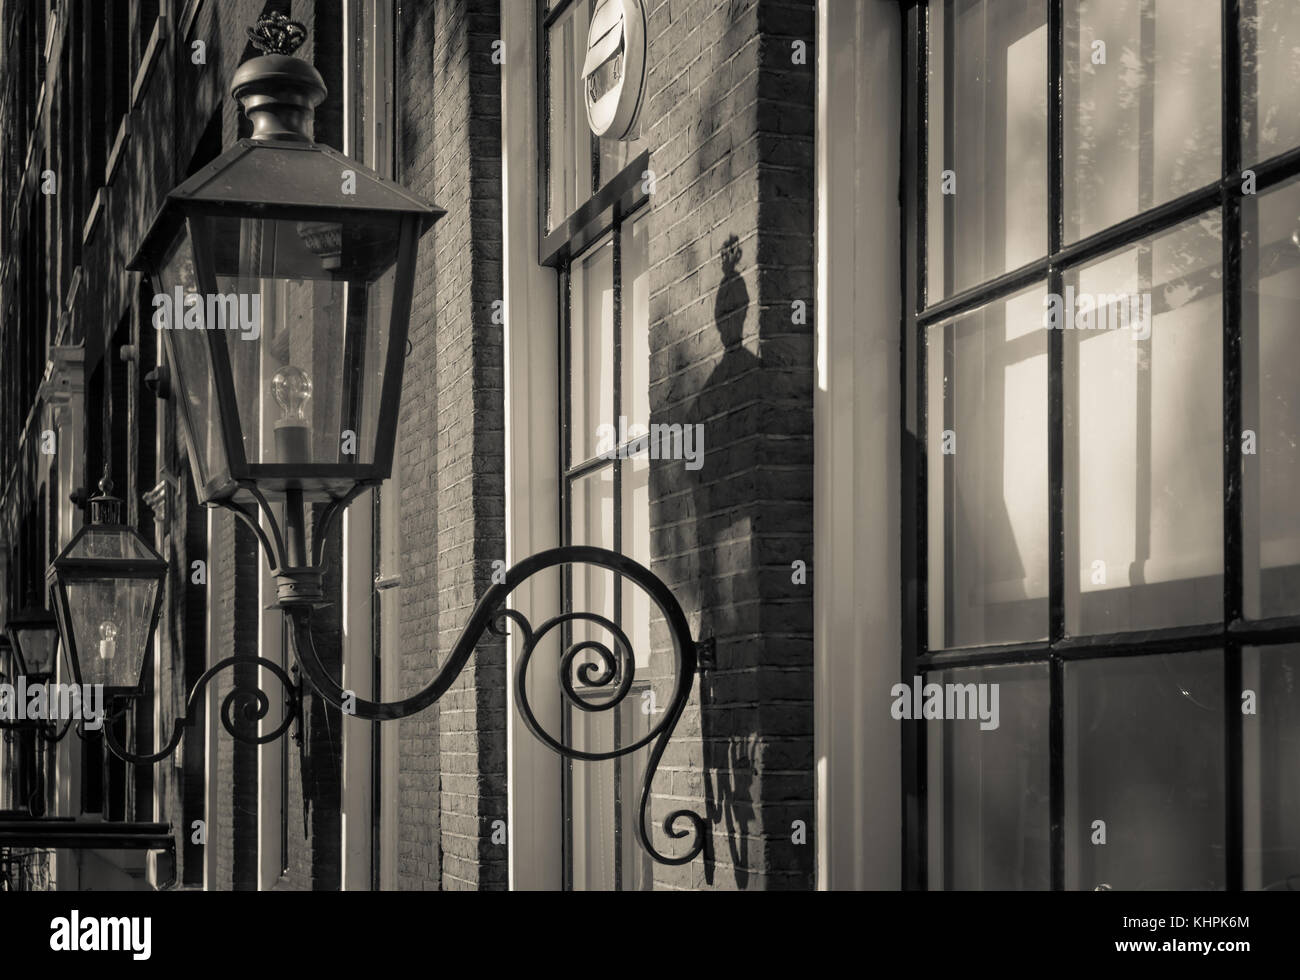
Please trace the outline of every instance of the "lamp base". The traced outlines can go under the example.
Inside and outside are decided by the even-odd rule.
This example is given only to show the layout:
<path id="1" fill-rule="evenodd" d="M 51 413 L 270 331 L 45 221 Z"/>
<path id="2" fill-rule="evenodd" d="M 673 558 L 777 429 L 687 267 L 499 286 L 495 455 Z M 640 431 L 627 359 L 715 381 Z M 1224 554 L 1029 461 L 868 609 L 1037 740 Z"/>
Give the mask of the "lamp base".
<path id="1" fill-rule="evenodd" d="M 296 568 L 280 568 L 274 573 L 277 581 L 277 600 L 275 605 L 280 608 L 299 606 L 321 606 L 327 604 L 323 595 L 323 569 L 312 567 L 298 567 Z"/>

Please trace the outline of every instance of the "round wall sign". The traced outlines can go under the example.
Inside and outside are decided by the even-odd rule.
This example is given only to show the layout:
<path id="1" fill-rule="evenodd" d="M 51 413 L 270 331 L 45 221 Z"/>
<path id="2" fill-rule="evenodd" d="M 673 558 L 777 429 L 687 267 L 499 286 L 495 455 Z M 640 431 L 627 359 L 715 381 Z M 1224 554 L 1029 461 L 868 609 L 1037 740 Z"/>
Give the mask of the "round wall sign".
<path id="1" fill-rule="evenodd" d="M 645 84 L 647 47 L 645 15 L 641 0 L 600 0 L 592 15 L 582 76 L 587 116 L 591 130 L 599 137 L 620 140 L 636 138 L 633 132 Z"/>

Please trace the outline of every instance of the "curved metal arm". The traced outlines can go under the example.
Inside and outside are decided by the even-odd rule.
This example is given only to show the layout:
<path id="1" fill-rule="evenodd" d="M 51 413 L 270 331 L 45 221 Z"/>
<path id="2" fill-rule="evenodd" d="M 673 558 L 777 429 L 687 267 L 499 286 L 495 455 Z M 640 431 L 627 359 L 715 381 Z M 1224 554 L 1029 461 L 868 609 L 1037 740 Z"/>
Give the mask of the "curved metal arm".
<path id="1" fill-rule="evenodd" d="M 426 688 L 399 702 L 377 702 L 355 697 L 332 678 L 316 654 L 311 631 L 311 606 L 286 606 L 294 648 L 306 682 L 328 702 L 362 719 L 385 721 L 408 717 L 432 705 L 451 687 L 485 633 L 503 633 L 494 623 L 504 616 L 522 630 L 523 642 L 514 673 L 516 703 L 527 727 L 539 740 L 564 757 L 592 761 L 619 758 L 654 743 L 647 763 L 642 787 L 637 832 L 640 843 L 656 862 L 669 865 L 687 864 L 703 851 L 708 827 L 703 817 L 687 808 L 669 812 L 661 826 L 670 839 L 692 839 L 687 853 L 674 857 L 656 850 L 648 828 L 651 785 L 668 742 L 686 706 L 698 666 L 697 648 L 682 608 L 664 582 L 638 562 L 616 552 L 592 546 L 571 546 L 546 550 L 520 562 L 506 572 L 503 581 L 490 587 L 477 605 L 442 669 Z M 629 639 L 618 625 L 597 613 L 571 612 L 551 618 L 535 631 L 523 613 L 503 607 L 508 596 L 529 577 L 554 566 L 585 564 L 607 569 L 638 585 L 656 604 L 667 621 L 678 664 L 672 698 L 661 719 L 646 735 L 627 745 L 607 752 L 587 752 L 566 745 L 541 727 L 528 702 L 526 676 L 529 663 L 542 638 L 565 623 L 580 621 L 596 624 L 614 638 L 613 648 L 600 641 L 589 639 L 569 644 L 560 657 L 559 682 L 568 701 L 581 711 L 600 712 L 614 710 L 630 692 L 636 667 Z M 573 685 L 574 659 L 586 650 L 598 656 L 600 664 L 584 663 L 577 670 L 578 680 L 587 688 L 605 687 L 619 680 L 609 697 L 599 703 L 585 699 Z"/>
<path id="2" fill-rule="evenodd" d="M 241 733 L 237 727 L 240 723 L 254 725 L 268 714 L 270 706 L 269 697 L 260 687 L 236 683 L 222 701 L 220 716 L 223 726 L 232 737 L 246 744 L 265 744 L 281 737 L 300 715 L 300 692 L 298 686 L 281 666 L 261 657 L 230 657 L 219 661 L 201 675 L 191 689 L 183 717 L 175 720 L 171 737 L 161 749 L 151 754 L 133 754 L 118 742 L 111 724 L 104 724 L 103 735 L 106 744 L 116 757 L 134 765 L 149 765 L 165 759 L 175 752 L 187 727 L 192 723 L 195 707 L 211 679 L 225 669 L 242 665 L 263 667 L 270 671 L 289 693 L 286 703 L 288 709 L 281 723 L 268 733 L 259 736 Z"/>
<path id="3" fill-rule="evenodd" d="M 55 722 L 42 720 L 0 721 L 0 729 L 5 732 L 6 738 L 10 738 L 13 732 L 32 731 L 38 741 L 51 744 L 60 742 L 67 734 L 73 723 L 74 718 L 65 719 L 64 725 L 60 731 Z"/>
<path id="4" fill-rule="evenodd" d="M 47 726 L 43 726 L 37 730 L 37 737 L 48 744 L 56 744 L 62 741 L 67 735 L 73 726 L 74 719 L 68 717 L 65 721 L 61 730 L 58 730 L 55 725 L 51 724 Z"/>

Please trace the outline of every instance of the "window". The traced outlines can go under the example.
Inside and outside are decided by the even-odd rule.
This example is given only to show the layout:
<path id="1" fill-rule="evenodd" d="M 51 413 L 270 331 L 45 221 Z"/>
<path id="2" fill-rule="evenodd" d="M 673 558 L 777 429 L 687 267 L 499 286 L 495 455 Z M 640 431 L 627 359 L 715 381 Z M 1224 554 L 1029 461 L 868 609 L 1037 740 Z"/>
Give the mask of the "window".
<path id="1" fill-rule="evenodd" d="M 1300 663 L 1300 439 L 1300 340 L 1293 314 L 1300 278 L 1300 127 L 1286 108 L 1295 90 L 1300 7 L 1280 0 L 934 0 L 908 6 L 907 205 L 907 421 L 921 451 L 908 477 L 917 533 L 903 559 L 916 596 L 905 631 L 903 674 L 924 684 L 998 686 L 996 729 L 947 715 L 911 727 L 905 792 L 921 800 L 907 828 L 907 882 L 925 888 L 1183 889 L 1291 888 L 1300 878 L 1296 775 L 1284 765 L 1300 738 L 1300 693 L 1289 680 Z"/>
<path id="2" fill-rule="evenodd" d="M 649 424 L 649 227 L 642 178 L 648 158 L 642 142 L 596 139 L 589 130 L 579 83 L 594 0 L 572 0 L 539 7 L 541 117 L 538 129 L 546 138 L 539 196 L 543 209 L 542 261 L 558 269 L 562 352 L 560 394 L 563 418 L 557 436 L 562 467 L 560 518 L 563 544 L 591 544 L 618 551 L 648 565 L 650 560 L 649 458 L 631 451 L 630 426 Z M 672 678 L 651 678 L 649 597 L 611 573 L 581 565 L 565 573 L 564 610 L 596 613 L 621 626 L 635 655 L 631 688 L 619 703 L 611 700 L 624 675 L 604 670 L 590 650 L 572 663 L 573 686 L 586 707 L 565 701 L 562 733 L 565 743 L 588 752 L 610 751 L 646 735 L 670 695 Z M 564 762 L 564 886 L 577 889 L 643 889 L 652 886 L 649 858 L 637 843 L 635 832 L 647 749 L 617 760 Z M 614 642 L 609 632 L 598 623 L 571 623 L 565 643 Z M 600 683 L 583 684 L 584 664 L 596 678 Z"/>

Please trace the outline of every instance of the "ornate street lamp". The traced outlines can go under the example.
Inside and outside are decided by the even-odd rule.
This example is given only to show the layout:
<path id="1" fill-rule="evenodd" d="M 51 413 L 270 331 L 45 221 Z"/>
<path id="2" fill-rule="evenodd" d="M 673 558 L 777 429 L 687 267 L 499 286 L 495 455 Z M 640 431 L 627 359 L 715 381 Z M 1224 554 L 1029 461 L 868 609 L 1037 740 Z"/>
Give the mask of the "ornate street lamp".
<path id="1" fill-rule="evenodd" d="M 7 635 L 0 633 L 0 682 L 14 687 L 11 705 L 14 714 L 18 713 L 18 702 L 28 689 L 36 685 L 48 683 L 53 675 L 54 651 L 59 641 L 55 617 L 31 601 L 25 610 L 10 619 L 6 625 Z M 5 730 L 6 740 L 11 739 L 13 730 L 34 732 L 40 740 L 57 743 L 68 732 L 69 726 L 65 725 L 61 732 L 53 723 L 41 720 L 0 717 L 0 728 Z M 18 637 L 27 650 L 30 660 L 24 657 L 14 637 Z"/>
<path id="2" fill-rule="evenodd" d="M 651 780 L 691 690 L 699 654 L 713 648 L 693 641 L 682 608 L 663 582 L 638 563 L 606 548 L 572 547 L 548 550 L 520 562 L 486 592 L 438 676 L 423 690 L 400 702 L 380 703 L 356 698 L 333 679 L 316 654 L 311 634 L 311 610 L 322 604 L 323 553 L 329 530 L 352 499 L 391 476 L 418 239 L 446 212 L 312 139 L 314 110 L 327 93 L 318 71 L 291 55 L 306 37 L 302 25 L 271 13 L 248 36 L 264 54 L 241 65 L 231 84 L 254 132 L 169 193 L 130 268 L 147 273 L 155 288 L 155 315 L 174 375 L 166 385 L 178 403 L 199 500 L 234 512 L 256 535 L 268 556 L 305 684 L 326 701 L 366 720 L 399 720 L 430 706 L 451 686 L 485 632 L 496 632 L 503 617 L 516 624 L 523 642 L 515 679 L 517 701 L 527 727 L 548 746 L 571 758 L 602 761 L 652 745 L 642 789 L 639 835 L 643 846 L 661 863 L 684 864 L 700 853 L 706 836 L 703 818 L 687 809 L 668 814 L 662 829 L 674 839 L 691 838 L 690 852 L 673 858 L 655 850 L 647 826 Z M 526 670 L 538 642 L 576 620 L 608 631 L 612 644 L 589 639 L 569 644 L 561 657 L 559 682 L 570 702 L 587 712 L 615 710 L 630 691 L 635 661 L 628 638 L 615 622 L 596 614 L 571 611 L 536 627 L 504 603 L 525 578 L 554 567 L 586 563 L 610 570 L 645 591 L 667 622 L 678 662 L 673 698 L 648 735 L 610 752 L 585 752 L 570 747 L 541 728 L 527 702 Z M 133 755 L 105 736 L 115 754 L 137 763 L 154 761 L 174 751 L 202 688 L 218 670 L 236 663 L 258 663 L 291 689 L 286 719 L 275 731 L 255 738 L 237 731 L 229 697 L 221 715 L 228 732 L 245 741 L 266 742 L 284 733 L 300 708 L 299 693 L 283 670 L 261 658 L 235 657 L 216 665 L 200 678 L 168 744 L 152 755 Z M 237 687 L 245 723 L 267 715 L 267 695 Z M 307 547 L 308 503 L 323 505 Z M 69 633 L 96 627 L 64 615 L 65 643 Z M 579 684 L 610 696 L 588 701 L 574 685 Z M 600 663 L 574 663 L 580 654 Z M 271 503 L 283 503 L 282 521 Z"/>
<path id="3" fill-rule="evenodd" d="M 169 193 L 130 268 L 147 273 L 156 288 L 154 324 L 161 328 L 170 363 L 200 502 L 230 508 L 246 520 L 268 548 L 283 600 L 318 604 L 321 598 L 320 553 L 306 553 L 305 504 L 327 502 L 316 536 L 319 542 L 340 510 L 364 488 L 382 483 L 391 470 L 418 240 L 445 212 L 312 138 L 314 110 L 327 94 L 324 82 L 311 64 L 290 55 L 306 37 L 302 25 L 272 14 L 249 37 L 266 53 L 243 64 L 233 77 L 232 92 L 253 124 L 253 133 Z M 266 539 L 254 516 L 254 506 L 266 513 L 273 535 Z M 284 501 L 283 531 L 268 502 Z"/>
<path id="4" fill-rule="evenodd" d="M 13 683 L 14 679 L 22 672 L 18 667 L 15 653 L 12 644 L 6 636 L 0 634 L 0 684 L 7 683 Z"/>
<path id="5" fill-rule="evenodd" d="M 20 779 L 30 784 L 26 792 L 27 812 L 34 814 L 43 813 L 42 795 L 44 782 L 38 772 L 33 778 L 26 767 L 34 766 L 38 757 L 35 741 L 25 741 L 22 737 L 24 733 L 31 733 L 30 737 L 46 741 L 56 741 L 54 726 L 42 720 L 21 718 L 18 700 L 26 692 L 20 679 L 27 678 L 28 683 L 41 682 L 48 674 L 29 674 L 17 649 L 8 637 L 0 633 L 0 684 L 8 685 L 6 710 L 0 713 L 0 727 L 5 745 L 18 745 Z"/>
<path id="6" fill-rule="evenodd" d="M 143 669 L 162 606 L 163 584 L 169 565 L 133 527 L 120 521 L 121 500 L 111 495 L 112 484 L 106 472 L 99 485 L 100 493 L 89 501 L 90 518 L 48 568 L 47 582 L 75 683 L 103 686 L 106 697 L 128 697 L 140 693 Z"/>
<path id="7" fill-rule="evenodd" d="M 58 627 L 54 615 L 36 603 L 35 598 L 30 595 L 25 607 L 18 613 L 10 617 L 5 625 L 5 631 L 13 651 L 15 675 L 25 674 L 31 682 L 45 682 L 53 674 L 59 636 Z"/>

